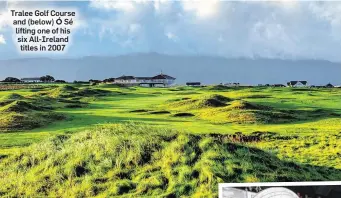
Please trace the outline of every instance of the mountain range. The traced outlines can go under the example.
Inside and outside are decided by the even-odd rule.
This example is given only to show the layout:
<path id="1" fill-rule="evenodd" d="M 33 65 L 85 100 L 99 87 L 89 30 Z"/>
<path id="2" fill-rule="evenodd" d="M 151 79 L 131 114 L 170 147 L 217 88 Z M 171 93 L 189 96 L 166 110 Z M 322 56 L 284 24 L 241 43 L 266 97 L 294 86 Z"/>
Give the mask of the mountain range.
<path id="1" fill-rule="evenodd" d="M 161 72 L 177 78 L 176 83 L 181 84 L 190 81 L 198 81 L 207 84 L 213 84 L 234 82 L 238 82 L 242 84 L 284 84 L 288 81 L 295 80 L 304 80 L 309 82 L 309 84 L 324 85 L 328 83 L 337 84 L 341 84 L 341 63 L 319 60 L 294 60 L 268 59 L 230 58 L 203 56 L 182 56 L 168 55 L 153 53 L 147 53 L 143 54 L 133 54 L 109 57 L 91 56 L 80 58 L 57 59 L 45 58 L 32 58 L 18 59 L 0 60 L 0 80 L 10 76 L 19 78 L 30 77 L 37 77 L 49 74 L 58 79 L 70 81 L 78 80 L 80 81 L 92 79 L 100 80 L 125 75 L 141 76 L 145 77 L 157 75 Z"/>

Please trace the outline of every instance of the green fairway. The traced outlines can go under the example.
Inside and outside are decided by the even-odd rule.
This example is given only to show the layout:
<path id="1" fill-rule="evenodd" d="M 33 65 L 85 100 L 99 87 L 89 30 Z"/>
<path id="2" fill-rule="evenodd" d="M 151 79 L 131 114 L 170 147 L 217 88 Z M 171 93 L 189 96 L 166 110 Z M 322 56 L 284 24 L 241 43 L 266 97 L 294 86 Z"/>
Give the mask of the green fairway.
<path id="1" fill-rule="evenodd" d="M 65 193 L 71 196 L 93 196 L 98 195 L 109 196 L 127 194 L 132 195 L 168 195 L 203 196 L 216 193 L 217 183 L 232 181 L 280 181 L 341 179 L 341 129 L 341 89 L 287 88 L 258 87 L 250 88 L 230 88 L 219 86 L 196 87 L 148 88 L 136 87 L 122 88 L 111 85 L 81 86 L 59 85 L 61 86 L 45 86 L 38 88 L 0 91 L 0 177 L 5 177 L 8 184 L 7 189 L 17 188 L 17 191 L 1 189 L 0 193 L 29 196 L 37 192 L 41 195 L 60 196 L 58 189 L 71 185 L 74 189 Z M 117 167 L 113 151 L 112 155 L 94 151 L 98 161 L 85 154 L 84 159 L 79 159 L 76 150 L 68 155 L 57 152 L 47 151 L 38 156 L 39 148 L 52 143 L 50 138 L 67 136 L 66 140 L 59 143 L 66 153 L 75 148 L 71 141 L 91 143 L 81 137 L 86 133 L 101 133 L 102 128 L 114 131 L 102 135 L 110 139 L 118 130 L 120 135 L 115 141 L 130 141 L 123 131 L 137 140 L 132 143 L 132 148 L 151 155 L 149 161 L 128 152 L 121 154 L 119 158 L 131 158 L 132 162 L 126 161 L 124 167 Z M 51 182 L 57 182 L 56 177 L 62 177 L 57 186 L 44 187 L 47 191 L 39 191 L 38 184 L 45 175 L 51 178 Z M 88 172 L 78 175 L 76 181 L 70 181 L 72 174 L 67 171 L 83 163 Z M 30 178 L 22 183 L 20 188 L 10 181 L 9 177 Z M 129 176 L 111 181 L 109 174 L 114 175 L 121 171 Z M 117 129 L 121 123 L 143 128 L 131 132 L 132 128 Z M 92 141 L 103 141 L 104 149 L 109 149 L 107 141 L 93 134 Z M 169 156 L 161 153 L 171 153 L 177 150 L 183 155 L 184 160 L 179 156 Z M 14 170 L 21 166 L 23 172 L 16 174 L 6 169 L 7 165 Z M 25 155 L 29 161 L 36 157 L 38 162 L 22 165 Z M 57 162 L 62 157 L 69 158 L 70 154 L 75 156 L 69 162 Z M 92 182 L 100 177 L 107 178 L 102 184 Z M 111 165 L 98 164 L 102 160 L 109 160 Z M 260 174 L 276 170 L 281 174 Z M 244 163 L 239 160 L 244 154 L 248 160 Z M 233 152 L 228 149 L 230 144 L 234 144 Z M 98 171 L 94 166 L 107 167 Z M 172 167 L 177 169 L 178 173 L 170 172 Z M 162 134 L 163 130 L 170 130 L 169 134 Z M 62 163 L 59 167 L 48 163 Z M 245 154 L 250 148 L 254 154 Z M 25 188 L 25 184 L 31 186 L 31 191 Z M 143 130 L 158 131 L 151 134 Z M 41 175 L 34 178 L 37 170 Z M 47 181 L 41 185 L 52 185 Z M 271 158 L 264 162 L 263 158 Z M 147 136 L 151 142 L 147 143 Z M 43 170 L 43 166 L 50 167 Z M 298 170 L 303 171 L 301 176 Z M 192 176 L 197 172 L 201 174 Z M 22 154 L 23 158 L 17 158 Z"/>

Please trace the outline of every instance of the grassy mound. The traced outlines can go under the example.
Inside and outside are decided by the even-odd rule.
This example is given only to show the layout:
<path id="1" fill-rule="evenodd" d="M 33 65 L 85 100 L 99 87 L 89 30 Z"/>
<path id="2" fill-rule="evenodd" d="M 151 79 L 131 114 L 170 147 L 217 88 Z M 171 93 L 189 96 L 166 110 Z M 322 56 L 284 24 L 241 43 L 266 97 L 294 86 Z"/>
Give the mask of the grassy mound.
<path id="1" fill-rule="evenodd" d="M 232 100 L 224 96 L 216 94 L 212 94 L 214 95 L 209 95 L 196 98 L 192 99 L 187 99 L 179 101 L 171 102 L 169 105 L 169 107 L 173 108 L 186 109 L 190 110 L 190 109 L 194 110 L 196 109 L 211 108 L 218 107 L 222 107 L 226 106 L 226 102 L 228 102 Z"/>
<path id="2" fill-rule="evenodd" d="M 45 126 L 52 122 L 65 119 L 63 115 L 51 112 L 45 112 L 23 113 L 18 113 L 14 112 L 4 113 L 0 112 L 0 132 L 18 131 L 27 130 L 28 130 L 40 127 Z"/>
<path id="3" fill-rule="evenodd" d="M 272 107 L 253 103 L 242 100 L 235 100 L 227 104 L 229 105 L 223 108 L 211 109 L 205 109 L 204 111 L 200 111 L 199 118 L 209 121 L 216 124 L 234 123 L 241 124 L 274 124 L 294 122 L 311 120 L 328 117 L 339 117 L 339 114 L 334 112 L 333 110 L 319 109 L 299 109 L 295 110 L 279 109 Z"/>
<path id="4" fill-rule="evenodd" d="M 7 105 L 13 102 L 14 101 L 19 100 L 23 100 L 26 98 L 20 95 L 21 94 L 12 93 L 10 94 L 6 95 L 0 98 L 0 107 L 6 106 Z"/>
<path id="5" fill-rule="evenodd" d="M 273 123 L 271 124 L 280 123 L 284 123 L 292 121 L 296 120 L 295 119 L 295 117 L 289 114 L 281 112 L 271 111 L 261 111 L 263 110 L 249 111 L 238 110 L 234 111 L 230 111 L 226 113 L 226 121 L 231 123 L 248 124 L 258 124 L 263 123 L 261 124 L 266 124 Z"/>
<path id="6" fill-rule="evenodd" d="M 85 97 L 98 96 L 103 96 L 108 93 L 110 92 L 108 91 L 99 89 L 95 89 L 86 88 L 82 89 L 81 89 L 71 95 L 76 96 L 81 96 Z"/>
<path id="7" fill-rule="evenodd" d="M 21 112 L 25 112 L 33 110 L 42 110 L 42 108 L 31 104 L 27 102 L 23 101 L 14 101 L 9 104 L 1 108 L 0 107 L 0 112 L 14 112 L 18 113 Z"/>
<path id="8" fill-rule="evenodd" d="M 130 197 L 217 197 L 217 187 L 219 182 L 268 182 L 275 181 L 279 182 L 300 181 L 328 181 L 341 179 L 341 171 L 336 169 L 317 167 L 283 161 L 271 154 L 261 150 L 232 143 L 224 138 L 218 138 L 211 136 L 204 136 L 181 134 L 172 131 L 131 124 L 132 125 L 116 125 L 75 134 L 71 136 L 61 135 L 41 143 L 32 145 L 0 160 L 0 192 L 1 196 L 18 197 L 90 197 L 94 196 L 107 197 L 123 196 Z"/>
<path id="9" fill-rule="evenodd" d="M 213 86 L 209 86 L 208 88 L 209 90 L 218 91 L 228 90 L 232 88 L 222 85 L 215 85 Z"/>
<path id="10" fill-rule="evenodd" d="M 60 90 L 65 91 L 75 91 L 79 89 L 77 88 L 69 85 L 66 85 L 59 87 Z"/>
<path id="11" fill-rule="evenodd" d="M 110 92 L 110 91 L 103 90 L 99 89 L 83 88 L 82 89 L 76 88 L 72 86 L 64 85 L 66 86 L 61 86 L 46 92 L 41 92 L 40 95 L 46 95 L 52 98 L 64 98 L 83 97 L 103 96 Z"/>
<path id="12" fill-rule="evenodd" d="M 213 107 L 220 107 L 225 106 L 227 105 L 219 100 L 214 99 L 210 98 L 206 98 L 208 99 L 204 99 L 197 102 L 197 108 Z"/>
<path id="13" fill-rule="evenodd" d="M 250 102 L 248 102 L 241 100 L 237 100 L 232 102 L 227 106 L 222 108 L 216 109 L 209 109 L 202 112 L 199 115 L 200 118 L 211 122 L 217 124 L 231 123 L 244 124 L 258 124 L 279 123 L 284 123 L 294 121 L 296 117 L 294 113 L 290 113 L 285 111 L 277 110 L 267 106 L 255 104 Z"/>
<path id="14" fill-rule="evenodd" d="M 22 95 L 14 93 L 12 93 L 7 95 L 6 95 L 1 98 L 1 101 L 17 100 L 22 100 L 26 98 L 22 96 Z"/>
<path id="15" fill-rule="evenodd" d="M 71 86 L 65 85 L 66 86 L 61 86 L 53 89 L 46 92 L 42 92 L 39 94 L 44 95 L 46 95 L 52 98 L 58 98 L 69 97 L 71 93 L 78 90 L 79 89 Z"/>
<path id="16" fill-rule="evenodd" d="M 14 113 L 8 113 L 6 114 L 0 113 L 0 132 L 2 132 L 20 129 L 25 130 L 23 129 L 28 129 L 35 128 L 39 126 L 39 123 L 34 118 L 34 121 L 31 117 L 24 114 Z"/>
<path id="17" fill-rule="evenodd" d="M 216 100 L 222 102 L 228 102 L 232 101 L 231 99 L 221 95 L 217 94 L 211 94 L 213 95 L 209 95 L 205 97 L 205 99 L 209 99 Z"/>
<path id="18" fill-rule="evenodd" d="M 270 107 L 261 105 L 257 105 L 252 103 L 241 100 L 235 100 L 237 101 L 233 101 L 230 105 L 229 108 L 233 109 L 244 110 L 269 110 L 272 108 Z"/>
<path id="19" fill-rule="evenodd" d="M 49 111 L 49 108 L 41 107 L 43 106 L 38 106 L 28 102 L 18 100 L 20 101 L 14 101 L 0 108 L 0 132 L 13 131 L 32 129 L 39 127 L 44 126 L 54 121 L 64 119 L 63 115 Z"/>

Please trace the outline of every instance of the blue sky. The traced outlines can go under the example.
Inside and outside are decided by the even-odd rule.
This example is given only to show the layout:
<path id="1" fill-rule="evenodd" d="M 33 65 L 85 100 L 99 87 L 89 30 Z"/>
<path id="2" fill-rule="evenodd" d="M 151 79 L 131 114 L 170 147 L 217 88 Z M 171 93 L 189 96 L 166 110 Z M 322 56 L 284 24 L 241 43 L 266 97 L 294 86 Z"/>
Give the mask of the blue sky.
<path id="1" fill-rule="evenodd" d="M 77 28 L 73 30 L 72 41 L 68 52 L 62 55 L 48 55 L 57 58 L 90 56 L 99 55 L 118 55 L 122 54 L 152 52 L 182 55 L 206 55 L 230 57 L 247 57 L 252 58 L 256 57 L 290 59 L 321 59 L 341 62 L 341 2 L 310 2 L 290 0 L 268 1 L 217 1 L 213 0 L 179 1 L 160 0 L 156 1 L 143 0 L 133 1 L 100 1 L 69 2 L 39 2 L 40 7 L 47 8 L 70 7 L 77 9 L 79 17 Z M 37 2 L 12 2 L 0 2 L 0 55 L 0 59 L 27 57 L 17 52 L 12 37 L 12 29 L 6 16 L 7 10 L 15 8 L 27 8 L 36 6 Z M 44 56 L 39 53 L 33 56 Z"/>

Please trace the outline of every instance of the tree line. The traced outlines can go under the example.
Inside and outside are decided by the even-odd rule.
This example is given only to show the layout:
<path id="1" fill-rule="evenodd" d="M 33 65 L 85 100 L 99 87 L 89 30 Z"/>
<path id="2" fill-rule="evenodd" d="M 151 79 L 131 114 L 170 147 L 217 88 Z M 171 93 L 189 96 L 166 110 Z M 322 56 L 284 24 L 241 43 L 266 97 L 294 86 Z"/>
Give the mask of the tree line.
<path id="1" fill-rule="evenodd" d="M 58 83 L 66 83 L 66 81 L 62 80 L 55 80 L 55 78 L 53 76 L 49 75 L 44 75 L 46 76 L 42 76 L 39 78 L 40 82 L 47 83 L 51 83 L 53 82 Z M 19 83 L 23 82 L 23 81 L 15 77 L 8 77 L 6 78 L 2 81 L 0 82 L 9 83 Z"/>

